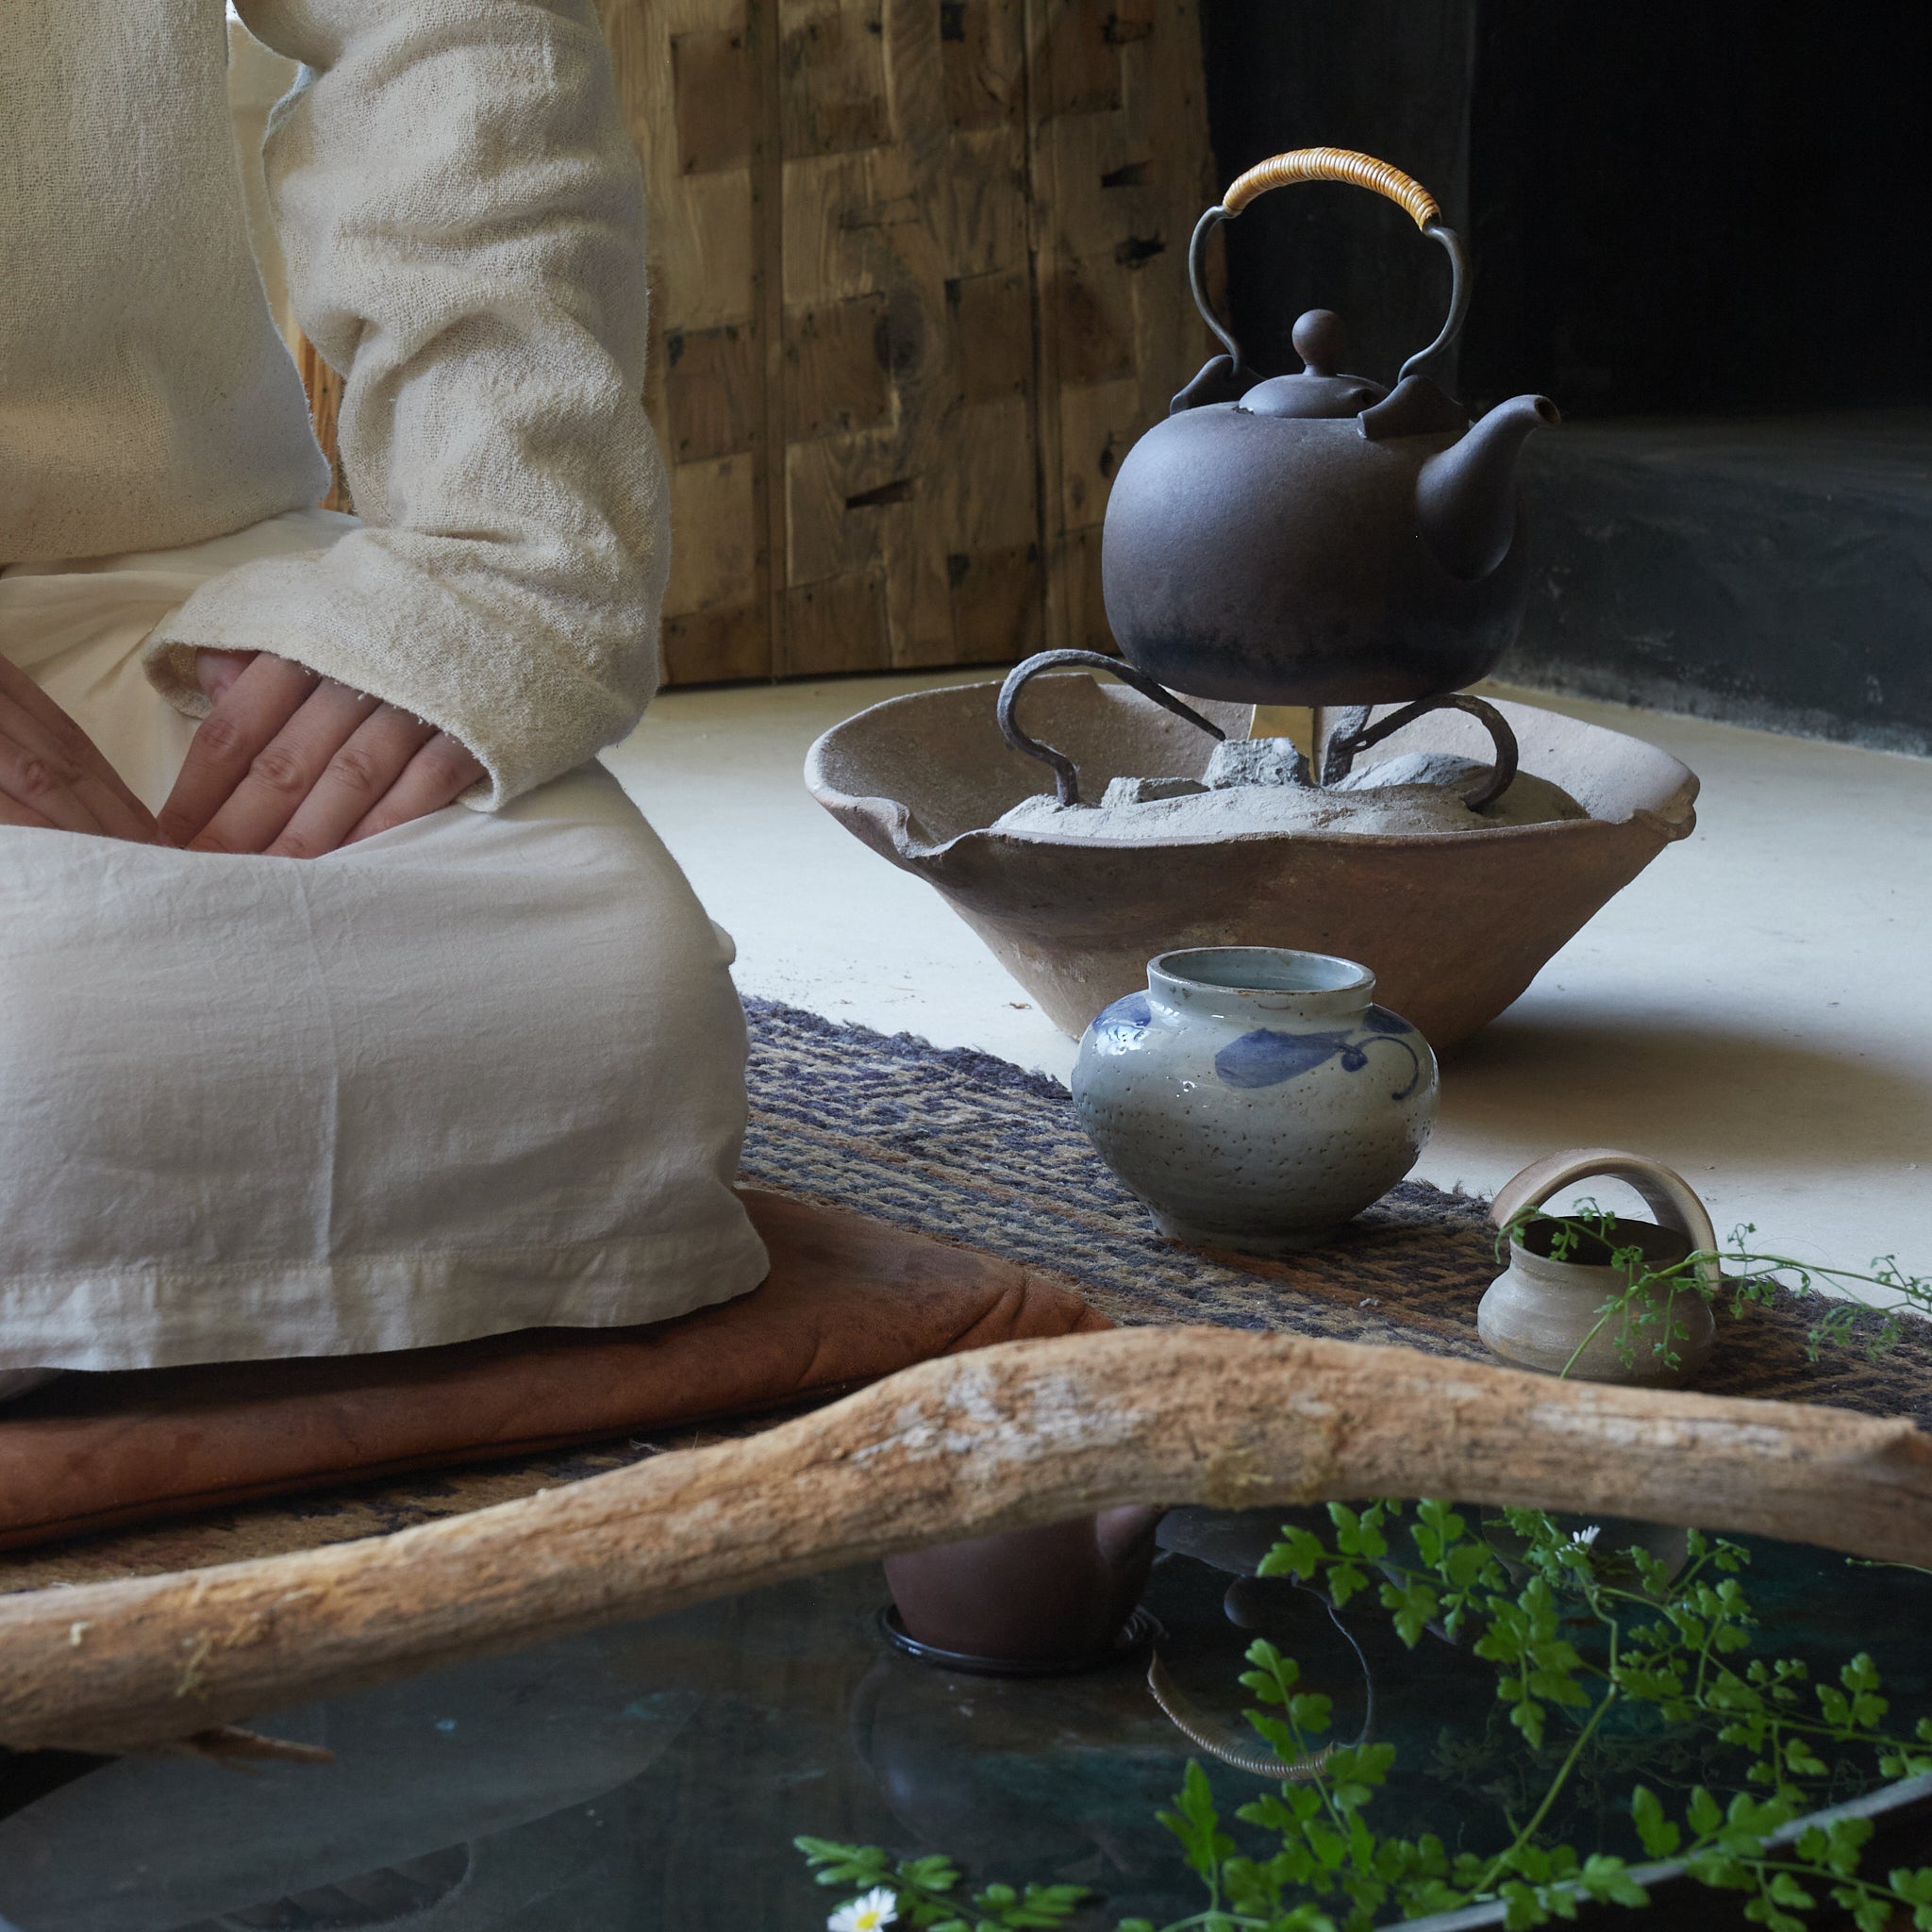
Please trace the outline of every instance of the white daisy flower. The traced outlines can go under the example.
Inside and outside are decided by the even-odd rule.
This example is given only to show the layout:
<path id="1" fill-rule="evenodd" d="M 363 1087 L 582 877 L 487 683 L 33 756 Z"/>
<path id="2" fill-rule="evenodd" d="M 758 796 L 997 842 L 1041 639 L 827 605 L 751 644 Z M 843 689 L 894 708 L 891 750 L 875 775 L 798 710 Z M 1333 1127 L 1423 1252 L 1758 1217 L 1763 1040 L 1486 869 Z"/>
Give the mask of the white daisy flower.
<path id="1" fill-rule="evenodd" d="M 897 1922 L 896 1895 L 890 1887 L 877 1887 L 836 1910 L 827 1921 L 828 1932 L 876 1932 Z"/>
<path id="2" fill-rule="evenodd" d="M 1573 1534 L 1570 1540 L 1572 1544 L 1587 1549 L 1593 1544 L 1601 1534 L 1601 1525 L 1592 1524 Z"/>

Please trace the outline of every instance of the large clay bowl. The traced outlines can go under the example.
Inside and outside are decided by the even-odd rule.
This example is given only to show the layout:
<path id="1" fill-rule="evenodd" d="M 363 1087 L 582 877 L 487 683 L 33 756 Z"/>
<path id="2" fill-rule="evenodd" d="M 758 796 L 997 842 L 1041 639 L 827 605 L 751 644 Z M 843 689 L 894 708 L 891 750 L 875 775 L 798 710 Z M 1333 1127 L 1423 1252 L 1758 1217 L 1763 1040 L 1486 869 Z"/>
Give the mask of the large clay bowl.
<path id="1" fill-rule="evenodd" d="M 1559 784 L 1592 815 L 1588 819 L 1418 838 L 1316 833 L 1120 844 L 1000 835 L 985 828 L 1024 796 L 1052 790 L 1045 767 L 1008 749 L 994 720 L 994 684 L 915 692 L 868 708 L 824 734 L 807 756 L 806 783 L 822 805 L 883 858 L 933 884 L 1058 1025 L 1075 1036 L 1104 1005 L 1144 987 L 1146 960 L 1174 947 L 1241 944 L 1291 947 L 1359 959 L 1377 974 L 1377 1000 L 1407 1017 L 1440 1053 L 1470 1036 L 1514 1002 L 1551 956 L 1663 848 L 1691 832 L 1698 780 L 1681 762 L 1641 741 L 1531 706 L 1500 703 L 1520 740 L 1523 769 Z M 1025 729 L 1078 761 L 1083 797 L 1095 798 L 1112 775 L 1201 775 L 1212 741 L 1128 689 L 1077 674 L 1035 679 L 1023 701 Z M 1377 757 L 1434 748 L 1487 757 L 1488 736 L 1461 713 L 1433 713 L 1378 749 Z M 1247 735 L 1245 708 L 1202 706 L 1235 735 Z"/>

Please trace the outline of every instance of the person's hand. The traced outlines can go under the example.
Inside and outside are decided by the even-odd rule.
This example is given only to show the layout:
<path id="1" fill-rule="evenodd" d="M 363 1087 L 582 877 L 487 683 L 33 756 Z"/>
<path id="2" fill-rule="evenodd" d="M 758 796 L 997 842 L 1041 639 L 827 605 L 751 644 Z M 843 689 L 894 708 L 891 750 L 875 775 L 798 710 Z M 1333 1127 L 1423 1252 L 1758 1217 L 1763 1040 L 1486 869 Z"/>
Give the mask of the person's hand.
<path id="1" fill-rule="evenodd" d="M 197 676 L 213 708 L 195 731 L 186 760 L 158 818 L 167 841 L 193 851 L 312 858 L 447 807 L 484 774 L 481 765 L 463 745 L 413 715 L 270 653 L 199 652 Z"/>
<path id="2" fill-rule="evenodd" d="M 0 825 L 64 829 L 147 843 L 159 842 L 156 822 L 78 725 L 13 664 L 0 657 Z"/>

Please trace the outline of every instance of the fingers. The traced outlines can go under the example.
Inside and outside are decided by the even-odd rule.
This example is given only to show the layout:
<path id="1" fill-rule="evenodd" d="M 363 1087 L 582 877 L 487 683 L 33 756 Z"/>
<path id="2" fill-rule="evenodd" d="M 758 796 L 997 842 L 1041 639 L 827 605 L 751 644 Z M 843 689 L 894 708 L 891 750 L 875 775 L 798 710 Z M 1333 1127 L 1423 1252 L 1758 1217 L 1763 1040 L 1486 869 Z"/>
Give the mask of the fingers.
<path id="1" fill-rule="evenodd" d="M 484 775 L 483 766 L 459 741 L 439 730 L 416 752 L 408 767 L 377 806 L 357 824 L 346 841 L 352 843 L 420 818 L 452 804 Z"/>
<path id="2" fill-rule="evenodd" d="M 335 850 L 385 798 L 409 767 L 417 753 L 435 736 L 434 727 L 395 707 L 384 705 L 364 720 L 328 762 L 315 785 L 267 850 L 271 856 L 308 858 Z"/>
<path id="3" fill-rule="evenodd" d="M 99 773 L 85 770 L 75 788 L 75 796 L 92 811 L 101 834 L 136 842 L 155 844 L 163 842 L 155 818 L 108 766 Z"/>
<path id="4" fill-rule="evenodd" d="M 77 796 L 75 788 L 81 775 L 79 768 L 49 750 L 46 739 L 19 719 L 9 720 L 29 742 L 22 743 L 13 737 L 0 733 L 0 794 L 33 816 L 25 823 L 37 823 L 65 830 L 98 833 L 103 829 L 87 803 Z"/>
<path id="5" fill-rule="evenodd" d="M 0 796 L 27 810 L 29 817 L 5 821 L 115 838 L 141 843 L 159 842 L 154 819 L 109 772 L 105 776 L 47 757 L 10 739 L 0 737 Z"/>
<path id="6" fill-rule="evenodd" d="M 0 656 L 0 728 L 19 739 L 22 723 L 58 741 L 66 757 L 75 761 L 93 748 L 83 731 L 38 685 L 25 671 Z"/>
<path id="7" fill-rule="evenodd" d="M 190 851 L 262 854 L 279 838 L 358 729 L 380 708 L 379 701 L 332 680 L 322 680 L 253 758 L 225 802 L 188 842 Z M 245 671 L 231 691 L 228 702 L 234 705 L 261 664 L 279 661 L 263 657 Z M 215 714 L 199 728 L 206 730 Z"/>
<path id="8" fill-rule="evenodd" d="M 218 703 L 259 654 L 253 652 L 239 652 L 203 648 L 196 652 L 196 678 L 205 695 L 213 703 Z"/>
<path id="9" fill-rule="evenodd" d="M 154 843 L 158 835 L 153 819 L 73 720 L 26 679 L 0 686 L 0 791 L 33 814 L 17 822 Z"/>
<path id="10" fill-rule="evenodd" d="M 290 660 L 260 652 L 225 686 L 209 715 L 196 727 L 184 765 L 158 819 L 163 835 L 174 844 L 187 845 L 202 833 L 249 775 L 256 759 L 263 755 L 322 681 L 316 674 Z M 272 838 L 287 821 L 287 813 L 267 836 Z"/>
<path id="11" fill-rule="evenodd" d="M 275 655 L 205 650 L 197 654 L 196 675 L 213 708 L 196 730 L 183 769 L 160 815 L 160 830 L 171 841 L 195 851 L 312 858 L 442 808 L 483 776 L 482 765 L 456 741 L 411 715 Z"/>
<path id="12" fill-rule="evenodd" d="M 42 824 L 144 842 L 158 841 L 156 822 L 78 725 L 19 668 L 0 659 L 0 735 L 10 746 L 7 758 L 16 803 L 29 808 L 32 818 L 10 822 Z M 0 779 L 0 790 L 8 789 L 8 780 Z"/>
<path id="13" fill-rule="evenodd" d="M 42 814 L 10 797 L 4 791 L 0 791 L 0 827 L 21 827 L 40 829 L 56 829 L 48 819 Z"/>

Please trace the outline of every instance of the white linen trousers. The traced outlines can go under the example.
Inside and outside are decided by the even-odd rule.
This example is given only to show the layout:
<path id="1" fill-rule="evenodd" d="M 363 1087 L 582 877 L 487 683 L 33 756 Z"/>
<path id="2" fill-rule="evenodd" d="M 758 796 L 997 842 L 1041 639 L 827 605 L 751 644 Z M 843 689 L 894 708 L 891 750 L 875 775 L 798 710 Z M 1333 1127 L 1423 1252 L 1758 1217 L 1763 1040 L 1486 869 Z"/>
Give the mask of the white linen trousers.
<path id="1" fill-rule="evenodd" d="M 458 805 L 317 859 L 194 854 L 54 830 L 0 826 L 0 1394 L 36 1369 L 97 1370 L 412 1348 L 533 1326 L 642 1324 L 737 1296 L 763 1278 L 765 1253 L 731 1190 L 744 1122 L 744 1031 L 726 936 L 708 921 L 675 861 L 608 774 L 593 763 L 487 815 Z M 356 520 L 314 508 L 182 549 L 0 571 L 0 649 L 76 719 L 151 808 L 166 796 L 194 727 L 158 696 L 140 667 L 143 638 L 210 575 L 257 558 L 325 549 Z"/>

